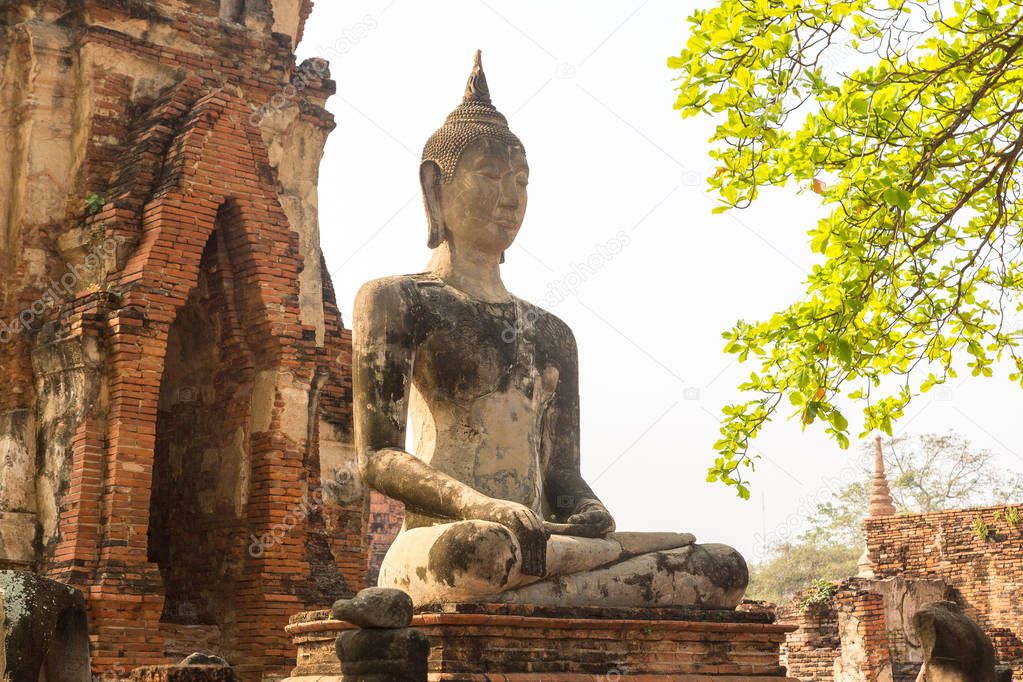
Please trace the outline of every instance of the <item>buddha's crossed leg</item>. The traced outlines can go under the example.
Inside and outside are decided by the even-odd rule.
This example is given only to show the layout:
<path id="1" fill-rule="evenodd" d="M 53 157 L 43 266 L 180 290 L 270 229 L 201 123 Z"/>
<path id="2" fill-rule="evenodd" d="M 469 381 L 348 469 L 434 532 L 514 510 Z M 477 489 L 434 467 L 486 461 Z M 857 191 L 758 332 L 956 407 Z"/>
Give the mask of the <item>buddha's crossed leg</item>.
<path id="1" fill-rule="evenodd" d="M 675 533 L 616 533 L 597 539 L 553 534 L 547 544 L 547 578 L 525 575 L 520 572 L 521 553 L 517 540 L 506 527 L 486 521 L 463 521 L 407 530 L 399 534 L 382 563 L 378 585 L 408 591 L 417 607 L 425 604 L 482 601 L 567 606 L 691 606 L 703 608 L 733 608 L 741 599 L 748 581 L 747 565 L 737 551 L 724 545 L 695 545 L 691 535 Z"/>

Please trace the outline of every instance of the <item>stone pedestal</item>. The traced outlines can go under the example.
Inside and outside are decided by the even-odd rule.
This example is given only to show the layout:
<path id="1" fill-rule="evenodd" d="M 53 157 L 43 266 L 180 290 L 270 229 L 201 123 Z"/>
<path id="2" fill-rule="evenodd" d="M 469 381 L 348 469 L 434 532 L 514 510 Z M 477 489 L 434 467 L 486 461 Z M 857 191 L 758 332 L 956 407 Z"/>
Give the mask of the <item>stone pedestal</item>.
<path id="1" fill-rule="evenodd" d="M 486 681 L 551 682 L 588 680 L 646 682 L 713 679 L 722 682 L 736 682 L 750 678 L 789 679 L 779 663 L 779 648 L 796 626 L 776 624 L 772 614 L 764 612 L 697 610 L 673 608 L 545 608 L 523 605 L 485 604 L 459 604 L 433 608 L 415 615 L 412 626 L 430 638 L 429 681 L 434 682 L 482 682 Z M 333 643 L 338 634 L 355 626 L 331 618 L 328 610 L 297 614 L 287 628 L 298 649 L 297 665 L 290 682 L 326 682 L 340 680 L 339 665 Z"/>

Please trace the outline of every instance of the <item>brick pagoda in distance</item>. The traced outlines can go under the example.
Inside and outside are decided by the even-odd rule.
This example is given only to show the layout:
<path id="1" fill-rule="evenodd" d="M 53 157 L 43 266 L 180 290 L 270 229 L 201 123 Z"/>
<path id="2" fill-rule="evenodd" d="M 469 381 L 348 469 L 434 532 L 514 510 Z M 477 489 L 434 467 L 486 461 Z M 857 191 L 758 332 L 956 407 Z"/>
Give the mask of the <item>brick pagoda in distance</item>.
<path id="1" fill-rule="evenodd" d="M 350 337 L 342 324 L 320 250 L 316 190 L 323 145 L 334 124 L 323 103 L 335 91 L 324 61 L 295 62 L 294 55 L 312 0 L 7 0 L 0 9 L 0 75 L 4 83 L 0 120 L 0 369 L 7 382 L 0 401 L 0 567 L 32 571 L 79 588 L 86 597 L 94 674 L 174 661 L 197 649 L 214 649 L 233 662 L 245 680 L 287 672 L 295 656 L 283 628 L 293 613 L 351 595 L 366 584 L 368 502 L 358 478 L 350 441 Z"/>

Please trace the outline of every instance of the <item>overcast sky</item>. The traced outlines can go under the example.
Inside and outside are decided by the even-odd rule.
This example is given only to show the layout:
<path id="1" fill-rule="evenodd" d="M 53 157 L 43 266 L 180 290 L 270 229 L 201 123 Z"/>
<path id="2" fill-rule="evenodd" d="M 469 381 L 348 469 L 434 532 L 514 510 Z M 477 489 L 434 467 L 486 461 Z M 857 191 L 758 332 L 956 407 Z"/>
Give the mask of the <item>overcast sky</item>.
<path id="1" fill-rule="evenodd" d="M 798 535 L 806 514 L 834 488 L 859 474 L 855 461 L 813 428 L 804 433 L 796 421 L 775 422 L 754 444 L 760 459 L 750 502 L 740 501 L 731 489 L 704 482 L 722 406 L 738 397 L 735 387 L 754 367 L 737 366 L 722 351 L 721 333 L 740 318 L 761 319 L 798 296 L 812 261 L 806 233 L 820 215 L 816 194 L 772 191 L 750 210 L 712 216 L 713 198 L 705 192 L 711 122 L 697 117 L 682 121 L 673 109 L 673 81 L 664 59 L 680 50 L 687 34 L 686 17 L 696 4 L 669 0 L 630 0 L 602 3 L 578 0 L 446 0 L 442 3 L 410 0 L 318 0 L 299 57 L 328 56 L 339 93 L 327 103 L 339 125 L 328 141 L 320 179 L 320 221 L 323 247 L 347 324 L 359 284 L 380 276 L 421 271 L 429 258 L 417 173 L 422 144 L 460 100 L 476 47 L 482 49 L 493 100 L 525 145 L 531 169 L 529 207 L 516 245 L 509 251 L 503 273 L 509 290 L 541 305 L 555 300 L 554 312 L 574 329 L 580 347 L 583 474 L 615 515 L 619 529 L 693 531 L 700 541 L 728 542 L 754 560 L 762 554 L 764 539 Z M 961 381 L 914 404 L 899 428 L 912 433 L 954 429 L 995 452 L 1006 469 L 1023 470 L 1019 388 L 1000 378 Z"/>

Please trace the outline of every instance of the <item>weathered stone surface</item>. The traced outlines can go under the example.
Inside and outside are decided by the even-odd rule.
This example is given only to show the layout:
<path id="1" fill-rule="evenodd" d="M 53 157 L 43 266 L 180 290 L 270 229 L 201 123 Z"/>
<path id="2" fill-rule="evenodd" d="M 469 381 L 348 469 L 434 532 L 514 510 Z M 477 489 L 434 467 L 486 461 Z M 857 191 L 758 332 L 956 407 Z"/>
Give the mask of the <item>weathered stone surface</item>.
<path id="1" fill-rule="evenodd" d="M 12 682 L 35 682 L 43 679 L 61 682 L 89 682 L 91 678 L 85 604 L 82 594 L 73 588 L 29 573 L 12 571 L 0 571 L 0 680 Z"/>
<path id="2" fill-rule="evenodd" d="M 687 546 L 675 550 L 650 552 L 623 560 L 611 566 L 584 571 L 551 580 L 541 581 L 500 594 L 497 600 L 522 604 L 578 606 L 593 605 L 598 602 L 607 606 L 635 606 L 643 604 L 682 604 L 708 608 L 737 603 L 748 580 L 748 568 L 742 557 L 733 549 L 724 545 L 704 544 Z M 593 595 L 600 595 L 599 601 Z"/>
<path id="3" fill-rule="evenodd" d="M 0 512 L 0 569 L 30 569 L 35 561 L 35 551 L 34 544 L 37 527 L 37 518 L 34 513 L 12 512 Z"/>
<path id="4" fill-rule="evenodd" d="M 696 537 L 690 533 L 658 532 L 616 532 L 608 536 L 620 544 L 623 556 L 632 556 L 654 552 L 675 549 L 696 543 Z"/>
<path id="5" fill-rule="evenodd" d="M 692 535 L 680 533 L 614 535 L 615 520 L 580 474 L 578 351 L 571 329 L 554 315 L 512 295 L 501 280 L 500 263 L 521 227 L 527 202 L 528 169 L 524 148 L 492 101 L 478 53 L 462 102 L 427 142 L 419 170 L 433 255 L 425 273 L 377 279 L 362 286 L 354 311 L 353 372 L 356 446 L 367 485 L 406 504 L 406 522 L 381 563 L 378 585 L 408 591 L 416 605 L 480 600 L 539 604 L 736 607 L 749 580 L 746 564 L 736 550 L 719 545 L 697 546 Z M 405 450 L 408 416 L 416 429 L 414 454 Z"/>
<path id="6" fill-rule="evenodd" d="M 340 600 L 334 603 L 332 611 L 334 618 L 346 621 L 362 628 L 406 628 L 412 622 L 413 606 L 411 598 L 404 591 L 387 588 L 368 588 L 361 591 L 352 599 Z"/>
<path id="7" fill-rule="evenodd" d="M 923 607 L 913 616 L 913 624 L 924 653 L 924 661 L 918 680 L 930 682 L 996 682 L 995 657 L 994 650 L 990 639 L 977 624 L 963 614 L 961 608 L 953 602 L 944 601 L 933 603 Z"/>

